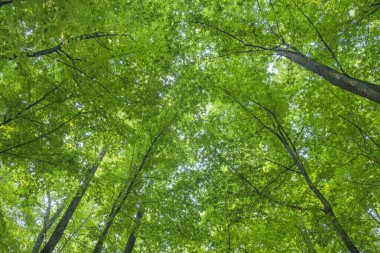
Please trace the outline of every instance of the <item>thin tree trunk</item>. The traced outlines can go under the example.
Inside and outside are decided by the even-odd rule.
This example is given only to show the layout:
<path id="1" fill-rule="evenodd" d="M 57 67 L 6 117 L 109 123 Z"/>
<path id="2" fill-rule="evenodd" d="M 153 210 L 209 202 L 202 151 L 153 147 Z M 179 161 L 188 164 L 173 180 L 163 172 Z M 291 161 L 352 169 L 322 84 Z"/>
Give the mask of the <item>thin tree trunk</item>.
<path id="1" fill-rule="evenodd" d="M 172 124 L 176 118 L 176 115 L 170 122 L 170 123 L 163 128 L 155 137 L 151 142 L 148 149 L 147 149 L 141 162 L 133 177 L 129 182 L 129 184 L 126 183 L 123 188 L 119 193 L 117 197 L 114 202 L 110 212 L 105 226 L 92 252 L 93 253 L 100 253 L 102 250 L 103 244 L 106 237 L 110 228 L 111 227 L 116 216 L 119 212 L 124 203 L 132 190 L 136 182 L 139 175 L 145 166 L 146 163 L 150 157 L 152 151 L 155 145 L 159 139 L 164 133 Z"/>
<path id="2" fill-rule="evenodd" d="M 32 250 L 32 253 L 37 253 L 40 249 L 42 245 L 44 239 L 47 232 L 51 227 L 60 215 L 62 212 L 64 208 L 64 205 L 61 205 L 56 211 L 52 217 L 52 218 L 49 219 L 50 214 L 48 215 L 46 215 L 44 225 L 37 238 L 35 242 L 34 246 Z"/>
<path id="3" fill-rule="evenodd" d="M 330 218 L 331 222 L 333 228 L 341 239 L 348 250 L 352 253 L 359 253 L 359 251 L 352 241 L 348 234 L 343 227 L 336 216 L 334 212 L 330 203 L 314 184 L 311 180 L 307 172 L 294 147 L 293 143 L 289 143 L 290 140 L 277 119 L 275 118 L 276 122 L 279 124 L 278 129 L 278 137 L 293 160 L 296 165 L 303 176 L 307 184 L 316 197 L 317 197 L 324 207 L 323 212 Z"/>
<path id="4" fill-rule="evenodd" d="M 279 50 L 275 50 L 276 54 L 283 56 L 289 59 L 293 62 L 320 76 L 335 86 L 360 96 L 368 99 L 379 104 L 380 104 L 380 85 L 378 85 L 354 78 L 347 75 L 339 72 L 327 66 L 322 64 L 299 52 L 295 52 L 287 50 L 277 49 Z"/>
<path id="5" fill-rule="evenodd" d="M 285 130 L 282 126 L 275 113 L 268 108 L 255 101 L 253 103 L 269 114 L 271 118 L 273 118 L 275 122 L 273 122 L 276 128 L 269 126 L 263 122 L 260 118 L 249 109 L 242 104 L 234 97 L 228 91 L 224 90 L 231 97 L 245 110 L 257 121 L 266 129 L 278 138 L 281 142 L 297 167 L 311 190 L 314 194 L 319 200 L 323 206 L 323 211 L 330 219 L 332 227 L 341 239 L 348 250 L 352 253 L 359 253 L 359 251 L 339 221 L 334 212 L 330 203 L 329 202 L 314 184 L 311 180 L 299 156 L 294 143 L 289 137 Z"/>
<path id="6" fill-rule="evenodd" d="M 102 250 L 103 244 L 106 237 L 110 228 L 111 227 L 116 216 L 119 212 L 120 211 L 122 206 L 129 195 L 135 183 L 135 179 L 137 178 L 137 171 L 134 177 L 129 184 L 127 190 L 124 192 L 120 192 L 118 197 L 115 201 L 113 205 L 105 226 L 103 229 L 101 234 L 94 248 L 93 253 L 100 253 Z"/>
<path id="7" fill-rule="evenodd" d="M 126 253 L 132 253 L 136 239 L 136 235 L 135 234 L 139 228 L 139 227 L 141 223 L 142 216 L 142 212 L 143 211 L 139 210 L 136 215 L 136 221 L 132 229 L 132 230 L 129 235 L 126 246 L 125 247 L 123 252 Z"/>
<path id="8" fill-rule="evenodd" d="M 89 174 L 86 178 L 81 184 L 75 196 L 71 201 L 63 216 L 60 220 L 45 246 L 41 251 L 41 253 L 51 253 L 54 249 L 61 238 L 73 214 L 78 206 L 86 191 L 89 186 L 91 181 L 103 158 L 106 152 L 104 146 L 99 155 L 98 159 L 95 163 L 90 170 Z"/>
<path id="9" fill-rule="evenodd" d="M 119 192 L 118 196 L 115 200 L 112 207 L 110 212 L 105 226 L 94 248 L 93 253 L 100 253 L 102 250 L 103 244 L 109 230 L 112 225 L 115 218 L 120 211 L 127 198 L 131 192 L 135 184 L 140 173 L 144 167 L 148 159 L 159 136 L 153 140 L 145 154 L 144 157 L 137 170 L 130 181 L 124 185 L 123 189 Z"/>

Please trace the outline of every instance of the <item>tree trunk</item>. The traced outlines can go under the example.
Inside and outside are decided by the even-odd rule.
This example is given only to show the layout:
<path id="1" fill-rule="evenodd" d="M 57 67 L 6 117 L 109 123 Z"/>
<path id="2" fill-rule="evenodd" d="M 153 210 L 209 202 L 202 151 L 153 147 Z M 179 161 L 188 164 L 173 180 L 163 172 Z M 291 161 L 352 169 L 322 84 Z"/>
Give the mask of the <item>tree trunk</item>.
<path id="1" fill-rule="evenodd" d="M 134 177 L 129 184 L 127 189 L 125 192 L 121 191 L 118 196 L 118 197 L 114 202 L 111 211 L 109 215 L 105 226 L 96 244 L 92 253 L 100 253 L 102 250 L 103 244 L 106 237 L 110 228 L 111 227 L 116 216 L 119 212 L 120 211 L 122 206 L 126 200 L 134 185 L 135 181 L 137 177 L 137 172 Z"/>
<path id="2" fill-rule="evenodd" d="M 352 253 L 359 253 L 359 251 L 354 244 L 348 234 L 345 230 L 341 224 L 333 211 L 332 207 L 330 203 L 314 184 L 311 180 L 306 170 L 295 149 L 293 144 L 289 144 L 290 140 L 287 139 L 286 134 L 280 125 L 278 128 L 278 137 L 291 157 L 301 173 L 310 189 L 319 200 L 324 207 L 323 212 L 329 216 L 333 228 L 341 239 L 348 250 Z"/>
<path id="3" fill-rule="evenodd" d="M 48 215 L 45 220 L 44 225 L 37 238 L 33 247 L 32 252 L 33 253 L 37 253 L 40 249 L 42 245 L 44 239 L 47 232 L 51 227 L 60 215 L 62 212 L 64 208 L 64 205 L 62 205 L 62 206 L 58 208 L 52 217 L 52 218 L 49 219 Z"/>
<path id="4" fill-rule="evenodd" d="M 119 193 L 113 204 L 111 211 L 108 216 L 106 224 L 98 240 L 92 253 L 100 253 L 102 250 L 103 244 L 106 237 L 110 228 L 111 227 L 116 216 L 120 211 L 122 207 L 133 188 L 136 182 L 139 175 L 143 169 L 148 159 L 159 136 L 150 144 L 150 145 L 144 156 L 142 161 L 139 166 L 132 178 L 129 182 L 127 181 L 123 188 Z"/>
<path id="5" fill-rule="evenodd" d="M 111 209 L 111 212 L 109 213 L 107 222 L 92 252 L 93 253 L 100 253 L 102 250 L 103 244 L 109 230 L 112 225 L 115 218 L 118 213 L 132 190 L 136 182 L 139 175 L 145 166 L 155 146 L 159 139 L 164 133 L 172 124 L 176 118 L 176 115 L 168 125 L 164 126 L 164 127 L 155 137 L 151 142 L 139 166 L 135 172 L 133 177 L 129 182 L 127 181 L 115 200 Z"/>
<path id="6" fill-rule="evenodd" d="M 141 225 L 142 214 L 141 210 L 139 210 L 136 215 L 136 220 L 135 224 L 132 229 L 132 230 L 129 235 L 126 246 L 125 247 L 123 253 L 132 253 L 136 239 L 135 232 L 139 229 L 140 223 Z"/>
<path id="7" fill-rule="evenodd" d="M 368 99 L 379 104 L 380 104 L 380 85 L 378 85 L 354 78 L 347 75 L 339 72 L 312 59 L 301 53 L 285 50 L 279 49 L 275 51 L 277 55 L 283 56 L 289 59 L 293 62 L 320 76 L 335 86 L 360 96 Z"/>
<path id="8" fill-rule="evenodd" d="M 41 251 L 41 253 L 51 253 L 61 238 L 72 216 L 84 195 L 86 191 L 89 186 L 91 181 L 103 158 L 106 152 L 104 146 L 101 151 L 98 159 L 95 163 L 90 170 L 89 174 L 84 181 L 80 186 L 75 196 L 70 203 L 62 218 L 60 220 L 45 246 Z"/>

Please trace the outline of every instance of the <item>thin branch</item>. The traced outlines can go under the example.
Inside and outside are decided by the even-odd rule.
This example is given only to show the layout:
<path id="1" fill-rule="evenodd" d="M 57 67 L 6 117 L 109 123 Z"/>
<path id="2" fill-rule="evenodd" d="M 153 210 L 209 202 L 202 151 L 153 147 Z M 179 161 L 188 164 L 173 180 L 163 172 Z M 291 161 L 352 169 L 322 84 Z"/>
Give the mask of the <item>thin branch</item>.
<path id="1" fill-rule="evenodd" d="M 244 105 L 235 97 L 226 89 L 222 87 L 219 88 L 222 90 L 236 102 L 250 115 L 257 121 L 262 125 L 262 127 L 268 130 L 272 133 L 276 135 L 278 134 L 272 128 L 267 126 L 261 119 L 248 108 Z"/>
<path id="2" fill-rule="evenodd" d="M 293 2 L 296 7 L 306 19 L 307 19 L 309 23 L 313 28 L 316 32 L 318 36 L 326 48 L 330 53 L 332 57 L 339 67 L 342 72 L 343 73 L 345 74 L 346 73 L 338 60 L 334 52 L 324 39 L 322 35 L 310 18 L 306 15 L 300 7 L 293 1 Z"/>
<path id="3" fill-rule="evenodd" d="M 276 51 L 279 46 L 277 46 L 270 48 L 257 45 L 254 45 L 246 42 L 242 39 L 241 39 L 237 36 L 227 31 L 211 25 L 207 24 L 203 22 L 197 21 L 189 21 L 192 23 L 199 24 L 213 29 L 224 34 L 240 43 L 244 46 L 255 48 L 268 51 Z"/>
<path id="4" fill-rule="evenodd" d="M 52 93 L 58 89 L 58 87 L 54 87 L 53 89 L 48 92 L 39 99 L 34 102 L 31 104 L 27 106 L 21 111 L 20 111 L 13 117 L 8 118 L 4 119 L 4 121 L 0 123 L 0 126 L 7 124 L 21 116 L 22 114 L 30 109 L 35 106 L 39 104 L 44 100 Z"/>
<path id="5" fill-rule="evenodd" d="M 277 162 L 274 161 L 267 158 L 263 158 L 267 161 L 285 169 L 299 174 L 303 174 L 300 172 L 292 169 L 293 166 L 294 168 L 295 164 L 294 164 L 290 166 L 286 166 Z"/>
<path id="6" fill-rule="evenodd" d="M 270 32 L 275 36 L 281 41 L 283 45 L 288 45 L 285 40 L 283 36 L 280 34 L 279 33 L 280 30 L 278 24 L 278 19 L 276 15 L 275 18 L 276 22 L 274 23 L 276 28 L 275 30 L 272 25 L 270 23 L 266 17 L 266 15 L 264 15 L 263 18 L 266 22 L 269 27 Z M 256 0 L 256 3 L 258 7 L 258 9 L 260 13 L 264 13 L 258 0 Z M 273 12 L 275 12 L 274 6 L 272 2 L 273 1 L 269 1 L 269 4 Z M 264 23 L 263 21 L 263 25 L 265 25 Z M 275 31 L 277 28 L 277 32 Z"/>
<path id="7" fill-rule="evenodd" d="M 77 71 L 89 79 L 97 84 L 116 100 L 120 100 L 108 90 L 105 86 L 105 85 L 100 82 L 93 77 L 89 76 L 88 74 L 84 72 L 80 69 L 61 60 L 53 57 L 49 55 L 47 56 L 67 66 L 76 71 Z"/>
<path id="8" fill-rule="evenodd" d="M 130 35 L 126 34 L 121 34 L 121 35 L 113 33 L 95 32 L 91 34 L 86 34 L 75 36 L 50 48 L 28 53 L 26 53 L 26 57 L 31 58 L 32 58 L 49 55 L 54 53 L 58 53 L 62 50 L 62 46 L 72 41 L 79 41 L 92 39 L 96 39 L 104 37 L 110 37 L 123 36 L 131 38 L 131 40 L 135 41 Z M 11 60 L 23 56 L 21 55 L 15 55 L 12 57 L 8 57 L 4 55 L 0 55 L 0 59 L 6 59 Z"/>
<path id="9" fill-rule="evenodd" d="M 302 134 L 304 130 L 304 126 L 303 125 L 301 130 L 297 135 L 294 141 L 294 144 L 296 144 L 299 138 Z"/>
<path id="10" fill-rule="evenodd" d="M 269 187 L 270 186 L 280 178 L 280 176 L 290 170 L 286 169 L 282 171 L 281 171 L 271 180 L 266 184 L 262 190 L 262 192 L 268 191 L 267 190 Z"/>
<path id="11" fill-rule="evenodd" d="M 90 213 L 82 222 L 74 232 L 70 234 L 68 238 L 65 241 L 62 246 L 58 251 L 58 253 L 61 253 L 68 243 L 78 232 L 91 217 L 93 215 L 93 211 L 94 207 L 93 207 Z"/>
<path id="12" fill-rule="evenodd" d="M 362 17 L 355 22 L 354 25 L 357 25 L 361 23 L 361 22 L 369 17 L 380 9 L 380 2 L 372 4 L 371 4 L 367 11 L 363 12 L 366 13 L 368 13 Z M 369 10 L 374 7 L 375 8 L 371 11 Z"/>
<path id="13" fill-rule="evenodd" d="M 360 126 L 346 118 L 341 115 L 338 114 L 338 116 L 353 126 L 362 134 L 369 138 L 373 143 L 376 147 L 380 149 L 380 144 L 375 141 L 367 132 L 363 130 Z"/>
<path id="14" fill-rule="evenodd" d="M 256 194 L 263 198 L 271 201 L 277 204 L 279 204 L 290 208 L 295 209 L 302 211 L 311 210 L 315 210 L 312 208 L 306 208 L 298 206 L 294 204 L 289 203 L 280 201 L 275 199 L 269 195 L 264 193 L 261 191 L 250 182 L 243 174 L 239 172 L 235 169 L 230 166 L 226 160 L 220 157 L 227 165 L 234 174 L 238 175 L 240 179 L 250 186 L 254 191 Z"/>
<path id="15" fill-rule="evenodd" d="M 24 156 L 19 154 L 7 152 L 5 152 L 2 154 L 13 156 L 24 159 L 28 160 L 32 160 L 48 164 L 54 166 L 59 166 L 59 164 L 54 163 L 50 161 L 37 158 Z"/>
<path id="16" fill-rule="evenodd" d="M 69 119 L 63 122 L 56 127 L 49 131 L 38 136 L 37 137 L 25 142 L 18 144 L 2 150 L 0 150 L 0 154 L 3 154 L 7 152 L 8 151 L 21 147 L 39 140 L 53 133 L 64 126 L 71 121 L 84 113 L 81 112 L 73 116 Z"/>

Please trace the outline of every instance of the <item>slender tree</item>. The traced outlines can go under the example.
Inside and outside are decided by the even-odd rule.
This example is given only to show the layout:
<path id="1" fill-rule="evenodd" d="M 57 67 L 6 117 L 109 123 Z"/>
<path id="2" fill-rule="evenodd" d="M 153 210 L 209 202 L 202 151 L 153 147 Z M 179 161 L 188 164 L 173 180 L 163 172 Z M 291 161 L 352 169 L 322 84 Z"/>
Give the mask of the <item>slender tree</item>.
<path id="1" fill-rule="evenodd" d="M 104 157 L 106 152 L 105 147 L 102 147 L 98 158 L 94 165 L 90 168 L 89 173 L 85 179 L 80 185 L 78 190 L 76 194 L 65 211 L 63 215 L 49 239 L 41 251 L 41 253 L 45 253 L 52 252 L 63 235 L 64 232 L 76 209 L 81 201 L 89 186 L 91 181 L 94 176 Z"/>
<path id="2" fill-rule="evenodd" d="M 44 239 L 48 231 L 52 226 L 57 219 L 58 219 L 64 208 L 64 205 L 59 206 L 52 216 L 50 218 L 51 210 L 51 199 L 49 191 L 47 194 L 47 200 L 48 204 L 46 212 L 44 216 L 43 226 L 36 240 L 32 249 L 32 253 L 38 253 L 40 249 L 43 244 Z"/>
<path id="3" fill-rule="evenodd" d="M 128 239 L 123 252 L 126 253 L 132 253 L 136 240 L 136 234 L 140 226 L 142 217 L 143 214 L 141 210 L 138 210 L 136 214 L 135 222 L 129 234 Z"/>
<path id="4" fill-rule="evenodd" d="M 330 218 L 332 227 L 340 238 L 346 247 L 349 251 L 354 253 L 358 253 L 359 251 L 345 229 L 343 227 L 341 223 L 334 213 L 332 205 L 330 203 L 324 195 L 316 186 L 312 181 L 302 161 L 294 143 L 291 139 L 274 112 L 265 106 L 255 101 L 253 103 L 266 112 L 273 120 L 273 126 L 270 126 L 265 123 L 251 110 L 245 106 L 237 99 L 231 95 L 231 93 L 226 90 L 224 90 L 227 94 L 233 98 L 244 110 L 252 116 L 254 120 L 258 121 L 263 127 L 276 137 L 282 144 L 286 151 L 293 161 L 296 166 L 303 177 L 309 188 L 320 202 L 323 207 L 323 212 Z"/>
<path id="5" fill-rule="evenodd" d="M 92 252 L 94 253 L 98 253 L 102 251 L 103 244 L 108 232 L 114 221 L 116 216 L 117 216 L 124 204 L 137 182 L 142 172 L 152 155 L 154 150 L 155 146 L 159 140 L 172 124 L 176 118 L 175 116 L 172 121 L 168 124 L 163 127 L 151 141 L 149 146 L 146 151 L 138 167 L 134 172 L 133 176 L 127 179 L 122 189 L 119 193 L 112 206 L 110 213 L 108 214 L 107 221 L 102 231 Z"/>

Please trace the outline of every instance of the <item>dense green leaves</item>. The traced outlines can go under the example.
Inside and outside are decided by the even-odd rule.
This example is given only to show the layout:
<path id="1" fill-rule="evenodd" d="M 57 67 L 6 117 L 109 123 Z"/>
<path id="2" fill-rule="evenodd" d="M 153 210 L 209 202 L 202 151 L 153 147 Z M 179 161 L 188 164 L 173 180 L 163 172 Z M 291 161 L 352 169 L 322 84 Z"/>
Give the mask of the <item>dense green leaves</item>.
<path id="1" fill-rule="evenodd" d="M 379 71 L 379 3 L 366 1 L 329 1 L 261 0 L 251 1 L 107 1 L 8 1 L 0 0 L 0 225 L 0 250 L 6 252 L 30 252 L 34 248 L 43 248 L 87 176 L 102 147 L 106 146 L 107 152 L 53 252 L 93 252 L 100 238 L 102 252 L 123 252 L 132 233 L 137 237 L 134 252 L 359 252 L 375 252 L 380 247 L 379 186 L 380 150 Z M 139 210 L 143 213 L 141 221 L 135 216 Z"/>

